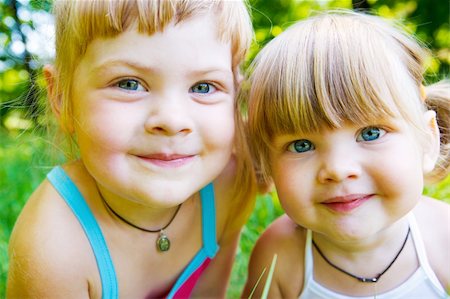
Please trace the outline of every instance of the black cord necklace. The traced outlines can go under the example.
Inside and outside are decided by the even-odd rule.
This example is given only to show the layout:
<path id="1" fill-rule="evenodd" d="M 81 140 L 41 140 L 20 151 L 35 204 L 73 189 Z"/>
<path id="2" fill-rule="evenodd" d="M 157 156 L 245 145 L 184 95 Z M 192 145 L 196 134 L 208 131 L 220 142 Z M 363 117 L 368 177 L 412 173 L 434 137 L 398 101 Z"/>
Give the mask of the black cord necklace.
<path id="1" fill-rule="evenodd" d="M 146 232 L 155 233 L 159 233 L 159 236 L 156 242 L 156 246 L 159 251 L 164 252 L 169 250 L 170 248 L 170 241 L 166 234 L 165 235 L 164 231 L 172 222 L 175 218 L 179 210 L 180 210 L 181 204 L 179 205 L 178 206 L 174 214 L 170 220 L 165 226 L 160 229 L 155 230 L 151 230 L 140 227 L 130 222 L 121 216 L 115 211 L 114 211 L 104 198 L 101 196 L 102 200 L 105 204 L 108 209 L 118 218 L 127 224 L 133 227 Z"/>
<path id="2" fill-rule="evenodd" d="M 341 272 L 358 280 L 361 282 L 375 283 L 379 280 L 381 276 L 387 272 L 388 270 L 394 263 L 397 259 L 404 248 L 410 234 L 410 228 L 408 228 L 408 231 L 405 239 L 400 249 L 394 258 L 386 268 L 380 273 L 376 276 L 371 278 L 361 277 L 350 273 L 337 266 L 327 259 L 314 241 L 313 239 L 312 242 L 315 248 L 323 259 L 330 265 Z"/>

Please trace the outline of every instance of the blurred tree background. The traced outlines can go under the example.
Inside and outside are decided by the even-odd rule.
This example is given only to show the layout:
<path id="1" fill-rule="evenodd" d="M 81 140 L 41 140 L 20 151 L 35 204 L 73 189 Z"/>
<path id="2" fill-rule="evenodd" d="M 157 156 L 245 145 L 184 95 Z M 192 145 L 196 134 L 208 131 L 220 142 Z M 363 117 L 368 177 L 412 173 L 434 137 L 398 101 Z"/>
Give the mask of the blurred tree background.
<path id="1" fill-rule="evenodd" d="M 369 11 L 386 18 L 398 20 L 405 25 L 409 33 L 413 34 L 433 51 L 433 59 L 429 61 L 427 79 L 433 81 L 448 75 L 450 60 L 450 29 L 449 25 L 450 1 L 446 0 L 352 0 L 310 1 L 288 0 L 269 1 L 263 0 L 250 0 L 253 9 L 253 21 L 256 33 L 256 39 L 259 46 L 263 45 L 281 32 L 294 21 L 308 17 L 312 11 L 320 11 L 326 9 L 344 8 Z M 254 51 L 258 51 L 260 47 L 256 47 Z"/>
<path id="2" fill-rule="evenodd" d="M 3 129 L 14 130 L 33 129 L 42 125 L 40 120 L 41 110 L 42 81 L 39 75 L 42 63 L 49 60 L 53 53 L 51 33 L 53 29 L 51 16 L 48 12 L 51 6 L 49 1 L 7 0 L 1 0 L 0 7 L 0 125 Z"/>
<path id="3" fill-rule="evenodd" d="M 45 97 L 43 80 L 40 72 L 43 64 L 51 61 L 54 54 L 53 43 L 53 20 L 49 12 L 51 8 L 51 0 L 0 0 L 0 241 L 0 298 L 4 298 L 5 279 L 8 267 L 7 246 L 10 234 L 16 218 L 26 200 L 51 167 L 52 161 L 44 154 L 51 147 L 44 137 L 46 124 L 43 112 Z M 449 18 L 450 2 L 446 0 L 327 0 L 306 1 L 298 0 L 248 0 L 251 7 L 256 37 L 247 64 L 266 43 L 295 21 L 309 16 L 313 11 L 340 8 L 368 10 L 384 17 L 401 21 L 410 33 L 414 34 L 432 50 L 432 57 L 428 60 L 426 78 L 428 82 L 434 82 L 448 76 L 450 60 L 450 37 Z M 282 212 L 275 194 L 258 198 L 256 208 L 247 226 L 245 227 L 233 272 L 231 286 L 227 298 L 238 298 L 246 273 L 248 255 L 257 237 L 271 221 Z M 449 201 L 450 195 L 450 178 L 442 185 L 429 187 L 426 191 L 429 195 Z"/>

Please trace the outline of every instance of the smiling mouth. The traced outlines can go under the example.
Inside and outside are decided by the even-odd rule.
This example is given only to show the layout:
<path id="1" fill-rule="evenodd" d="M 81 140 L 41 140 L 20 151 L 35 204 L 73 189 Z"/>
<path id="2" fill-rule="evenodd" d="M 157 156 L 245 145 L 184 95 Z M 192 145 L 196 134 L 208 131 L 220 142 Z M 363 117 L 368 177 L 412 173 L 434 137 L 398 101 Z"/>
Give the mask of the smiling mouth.
<path id="1" fill-rule="evenodd" d="M 347 197 L 336 197 L 328 200 L 322 203 L 324 205 L 330 209 L 337 212 L 350 212 L 357 208 L 367 201 L 371 199 L 373 195 L 369 194 L 370 195 L 345 196 Z"/>
<path id="2" fill-rule="evenodd" d="M 143 156 L 138 156 L 138 158 L 147 163 L 160 167 L 171 168 L 175 168 L 180 167 L 186 165 L 190 163 L 195 159 L 196 155 L 180 155 L 176 154 L 172 155 L 160 154 L 151 154 L 153 155 Z"/>

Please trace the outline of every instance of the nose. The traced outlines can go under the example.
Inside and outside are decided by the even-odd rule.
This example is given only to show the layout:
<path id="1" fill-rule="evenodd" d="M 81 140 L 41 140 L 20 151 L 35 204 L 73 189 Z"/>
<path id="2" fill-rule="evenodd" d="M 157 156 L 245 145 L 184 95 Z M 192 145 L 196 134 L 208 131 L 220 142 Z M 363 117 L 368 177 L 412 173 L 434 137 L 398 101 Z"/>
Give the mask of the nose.
<path id="1" fill-rule="evenodd" d="M 187 135 L 191 133 L 193 129 L 193 122 L 190 116 L 190 112 L 187 106 L 187 101 L 179 97 L 162 97 L 154 101 L 153 101 L 150 113 L 145 123 L 145 129 L 148 133 L 156 135 L 174 136 L 175 135 Z"/>
<path id="2" fill-rule="evenodd" d="M 338 183 L 343 182 L 347 180 L 355 180 L 359 178 L 361 174 L 361 166 L 358 160 L 358 156 L 355 152 L 348 148 L 344 147 L 339 147 L 335 147 L 322 154 L 320 167 L 317 175 L 318 177 L 318 181 L 323 184 L 332 183 Z"/>

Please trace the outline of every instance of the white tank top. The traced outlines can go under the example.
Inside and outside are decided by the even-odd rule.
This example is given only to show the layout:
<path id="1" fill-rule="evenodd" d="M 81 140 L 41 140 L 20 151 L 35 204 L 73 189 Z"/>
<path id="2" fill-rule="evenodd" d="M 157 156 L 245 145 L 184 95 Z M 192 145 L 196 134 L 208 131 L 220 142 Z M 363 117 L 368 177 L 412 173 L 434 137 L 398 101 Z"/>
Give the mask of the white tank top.
<path id="1" fill-rule="evenodd" d="M 396 288 L 387 292 L 380 294 L 376 294 L 377 299 L 412 298 L 422 299 L 445 298 L 450 298 L 438 280 L 434 272 L 430 266 L 426 254 L 424 245 L 416 222 L 412 212 L 408 216 L 408 218 L 414 245 L 416 250 L 419 261 L 419 267 L 411 277 L 407 281 Z M 299 297 L 301 299 L 372 299 L 375 295 L 370 297 L 355 297 L 337 293 L 326 288 L 321 285 L 314 280 L 313 269 L 312 240 L 312 233 L 309 229 L 307 233 L 305 249 L 305 262 L 304 285 L 303 289 Z"/>

